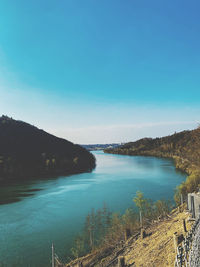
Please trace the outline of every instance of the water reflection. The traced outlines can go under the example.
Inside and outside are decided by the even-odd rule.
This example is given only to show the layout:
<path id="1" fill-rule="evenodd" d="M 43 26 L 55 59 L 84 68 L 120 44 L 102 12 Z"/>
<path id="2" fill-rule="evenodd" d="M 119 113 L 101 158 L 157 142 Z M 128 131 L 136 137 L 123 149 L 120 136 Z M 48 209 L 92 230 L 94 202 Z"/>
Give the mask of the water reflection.
<path id="1" fill-rule="evenodd" d="M 26 197 L 28 197 L 32 196 L 37 192 L 43 190 L 40 188 L 31 188 L 30 189 L 31 185 L 22 186 L 18 185 L 12 185 L 8 186 L 2 186 L 0 189 L 0 204 L 7 204 L 20 201 L 21 200 Z"/>

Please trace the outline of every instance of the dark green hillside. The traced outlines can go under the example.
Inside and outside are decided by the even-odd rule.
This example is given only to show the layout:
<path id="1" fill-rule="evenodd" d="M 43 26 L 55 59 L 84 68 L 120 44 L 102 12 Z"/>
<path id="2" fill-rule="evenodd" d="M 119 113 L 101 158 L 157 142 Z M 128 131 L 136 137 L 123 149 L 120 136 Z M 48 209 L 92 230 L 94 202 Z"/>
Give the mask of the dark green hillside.
<path id="1" fill-rule="evenodd" d="M 14 120 L 6 116 L 2 116 L 0 119 L 0 177 L 1 181 L 15 180 L 23 178 L 24 179 L 34 178 L 38 177 L 63 175 L 91 171 L 95 166 L 95 157 L 85 149 L 78 145 L 75 145 L 67 140 L 56 137 L 25 122 Z"/>
<path id="2" fill-rule="evenodd" d="M 103 152 L 110 153 L 128 155 L 136 155 L 149 156 L 164 157 L 173 158 L 175 161 L 176 167 L 184 171 L 189 174 L 188 178 L 184 183 L 180 185 L 179 189 L 182 193 L 191 192 L 199 188 L 200 180 L 200 128 L 189 131 L 185 131 L 173 134 L 174 135 L 154 139 L 150 138 L 146 138 L 133 142 L 127 143 L 117 148 L 113 149 L 107 149 Z"/>

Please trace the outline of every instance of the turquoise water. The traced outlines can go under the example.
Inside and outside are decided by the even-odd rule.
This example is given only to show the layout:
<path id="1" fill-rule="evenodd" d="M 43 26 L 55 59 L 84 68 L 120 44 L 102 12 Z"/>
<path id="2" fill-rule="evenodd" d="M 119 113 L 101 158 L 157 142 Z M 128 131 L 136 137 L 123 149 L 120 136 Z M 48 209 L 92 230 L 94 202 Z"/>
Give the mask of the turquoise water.
<path id="1" fill-rule="evenodd" d="M 66 177 L 60 177 L 56 179 L 42 180 L 21 184 L 11 185 L 0 189 L 0 202 L 5 204 L 0 205 L 0 263 L 6 263 L 5 266 L 35 267 L 46 266 L 50 266 L 51 248 L 51 243 L 54 242 L 56 254 L 64 260 L 67 256 L 74 237 L 81 229 L 83 225 L 85 216 L 93 208 L 100 208 L 105 202 L 112 211 L 117 211 L 122 212 L 128 207 L 133 206 L 132 198 L 134 197 L 137 190 L 143 191 L 146 197 L 155 200 L 163 198 L 169 199 L 173 199 L 173 189 L 184 180 L 186 176 L 182 173 L 176 171 L 172 161 L 171 160 L 148 157 L 135 156 L 137 157 L 106 154 L 100 151 L 93 152 L 97 160 L 97 168 L 91 173 L 80 174 Z"/>

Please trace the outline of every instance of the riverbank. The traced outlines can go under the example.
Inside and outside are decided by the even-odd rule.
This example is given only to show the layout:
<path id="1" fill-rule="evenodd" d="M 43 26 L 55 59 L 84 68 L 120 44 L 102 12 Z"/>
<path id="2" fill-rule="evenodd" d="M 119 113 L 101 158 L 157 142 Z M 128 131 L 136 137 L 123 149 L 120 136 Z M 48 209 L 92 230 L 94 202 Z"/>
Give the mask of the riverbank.
<path id="1" fill-rule="evenodd" d="M 197 129 L 190 131 L 185 131 L 168 136 L 165 137 L 152 139 L 153 138 L 144 138 L 139 140 L 135 142 L 131 142 L 114 149 L 108 149 L 104 150 L 105 153 L 125 155 L 136 156 L 151 156 L 159 158 L 169 158 L 173 160 L 175 165 L 176 169 L 180 170 L 184 172 L 188 175 L 187 179 L 178 186 L 175 195 L 175 201 L 180 205 L 180 194 L 182 194 L 184 198 L 189 193 L 199 190 L 200 178 L 200 169 L 199 165 L 200 159 L 200 128 L 198 127 Z"/>

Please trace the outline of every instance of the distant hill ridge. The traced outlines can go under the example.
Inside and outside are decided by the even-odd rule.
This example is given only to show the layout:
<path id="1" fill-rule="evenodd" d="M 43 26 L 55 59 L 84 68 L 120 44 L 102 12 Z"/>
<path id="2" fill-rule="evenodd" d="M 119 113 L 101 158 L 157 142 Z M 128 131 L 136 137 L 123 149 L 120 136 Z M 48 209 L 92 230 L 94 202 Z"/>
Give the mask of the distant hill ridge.
<path id="1" fill-rule="evenodd" d="M 28 179 L 32 177 L 54 176 L 91 171 L 95 166 L 95 159 L 93 155 L 81 146 L 73 144 L 73 143 L 61 138 L 56 137 L 36 127 L 22 121 L 15 120 L 3 115 L 0 119 L 0 180 L 4 181 L 22 179 Z"/>

